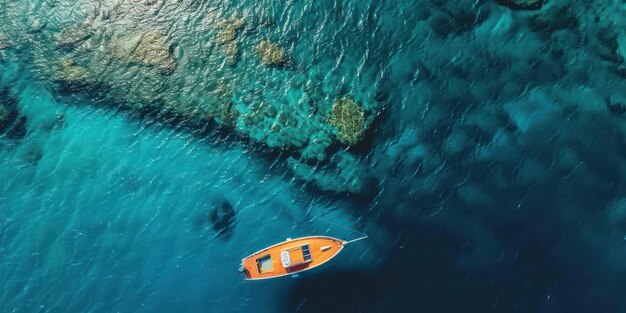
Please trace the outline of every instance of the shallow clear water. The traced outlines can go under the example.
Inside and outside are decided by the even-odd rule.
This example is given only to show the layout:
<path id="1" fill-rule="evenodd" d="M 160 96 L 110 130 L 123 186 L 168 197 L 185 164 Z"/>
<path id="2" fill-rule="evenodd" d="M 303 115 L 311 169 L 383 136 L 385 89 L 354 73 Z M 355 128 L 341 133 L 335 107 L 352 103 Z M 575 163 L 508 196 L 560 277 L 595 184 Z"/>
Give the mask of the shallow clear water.
<path id="1" fill-rule="evenodd" d="M 621 0 L 582 4 L 553 0 L 527 10 L 505 4 L 512 1 L 178 1 L 144 0 L 96 1 L 0 1 L 0 305 L 0 312 L 622 312 L 626 311 L 626 125 L 626 7 Z M 349 239 L 359 236 L 348 228 L 369 234 L 368 240 L 352 244 L 330 263 L 297 277 L 246 283 L 237 271 L 242 257 L 288 237 L 323 234 Z M 357 145 L 341 142 L 342 128 L 333 122 L 337 102 L 350 98 L 363 112 L 353 116 L 363 128 Z M 263 39 L 279 46 L 284 54 L 281 64 L 267 64 L 258 50 Z"/>

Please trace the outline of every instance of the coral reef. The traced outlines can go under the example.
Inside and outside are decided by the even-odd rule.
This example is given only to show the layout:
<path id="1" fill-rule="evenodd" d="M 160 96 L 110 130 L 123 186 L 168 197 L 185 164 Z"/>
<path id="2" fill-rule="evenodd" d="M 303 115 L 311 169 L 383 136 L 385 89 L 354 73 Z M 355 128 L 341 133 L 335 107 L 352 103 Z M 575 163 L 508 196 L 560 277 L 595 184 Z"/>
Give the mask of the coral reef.
<path id="1" fill-rule="evenodd" d="M 266 39 L 275 36 L 271 33 L 276 25 L 274 18 L 263 17 L 246 32 L 241 32 L 246 24 L 241 14 L 233 13 L 233 17 L 225 19 L 217 14 L 205 14 L 201 23 L 217 27 L 199 27 L 197 33 L 181 32 L 169 12 L 170 7 L 159 10 L 156 2 L 134 1 L 116 5 L 104 3 L 97 9 L 99 13 L 77 9 L 71 12 L 76 19 L 64 21 L 58 28 L 53 15 L 50 31 L 42 31 L 36 41 L 51 41 L 34 48 L 53 47 L 32 54 L 32 63 L 41 79 L 54 82 L 66 92 L 91 92 L 98 100 L 106 99 L 128 110 L 142 114 L 155 113 L 159 116 L 175 116 L 202 126 L 210 120 L 270 148 L 283 150 L 305 162 L 326 162 L 334 153 L 327 150 L 341 139 L 345 142 L 356 142 L 362 134 L 353 125 L 343 124 L 337 117 L 335 126 L 329 122 L 332 114 L 333 99 L 352 90 L 359 95 L 355 99 L 376 99 L 369 89 L 377 84 L 374 70 L 355 75 L 353 62 L 336 62 L 330 59 L 315 67 L 306 68 L 304 72 L 291 71 L 281 66 L 288 62 L 287 51 L 277 43 Z M 363 105 L 363 128 L 368 124 L 366 112 L 376 113 L 382 102 L 364 100 Z M 327 74 L 333 68 L 339 71 L 331 76 Z M 328 169 L 329 175 L 340 169 Z M 335 161 L 331 167 L 339 165 Z"/>
<path id="2" fill-rule="evenodd" d="M 345 96 L 339 99 L 333 103 L 330 122 L 336 129 L 338 140 L 342 143 L 348 145 L 353 145 L 358 143 L 361 139 L 366 129 L 365 118 L 365 114 L 363 109 L 353 98 Z"/>
<path id="3" fill-rule="evenodd" d="M 269 40 L 263 40 L 254 47 L 254 51 L 265 65 L 274 66 L 279 66 L 284 64 L 286 58 L 285 54 L 285 50 L 277 44 Z"/>
<path id="4" fill-rule="evenodd" d="M 351 33 L 349 27 L 337 30 L 323 23 L 329 17 L 324 13 L 310 18 L 322 27 L 317 31 L 278 27 L 282 18 L 267 11 L 249 22 L 243 19 L 249 12 L 233 10 L 226 13 L 209 10 L 199 19 L 186 12 L 177 12 L 174 6 L 161 6 L 159 1 L 124 1 L 118 4 L 106 2 L 94 7 L 68 3 L 73 19 L 58 19 L 65 14 L 59 7 L 50 8 L 52 18 L 39 20 L 51 26 L 36 34 L 18 34 L 8 39 L 15 41 L 26 35 L 34 43 L 30 63 L 46 78 L 72 85 L 97 84 L 95 88 L 84 89 L 131 110 L 165 112 L 203 125 L 210 120 L 262 145 L 283 151 L 316 171 L 321 169 L 327 177 L 338 176 L 346 162 L 334 162 L 338 144 L 350 146 L 349 154 L 367 153 L 379 136 L 393 136 L 394 129 L 410 127 L 417 134 L 434 134 L 436 144 L 406 150 L 411 155 L 439 152 L 438 159 L 459 158 L 475 150 L 475 158 L 487 159 L 495 157 L 505 163 L 515 158 L 501 151 L 514 151 L 515 135 L 501 129 L 503 116 L 520 132 L 537 132 L 559 113 L 560 104 L 549 105 L 552 91 L 537 91 L 536 86 L 552 84 L 565 78 L 567 86 L 585 86 L 586 108 L 600 105 L 601 111 L 623 116 L 619 67 L 624 68 L 624 30 L 618 4 L 596 3 L 574 5 L 556 1 L 526 1 L 502 0 L 498 2 L 438 1 L 426 7 L 412 4 L 405 9 L 415 11 L 414 16 L 394 9 L 381 15 L 380 20 L 403 19 L 414 28 L 410 35 L 398 33 L 391 23 L 378 23 L 370 38 Z M 372 141 L 359 144 L 375 116 L 393 121 L 393 127 L 381 126 Z M 413 42 L 414 38 L 423 38 L 422 45 L 407 44 L 392 57 L 385 54 L 394 42 Z M 458 125 L 453 119 L 467 115 L 472 125 Z M 597 20 L 585 18 L 585 10 L 607 17 Z M 511 10 L 499 4 L 516 9 L 542 9 L 537 12 Z M 388 115 L 380 116 L 382 105 L 389 105 Z M 488 102 L 490 115 L 478 113 Z M 473 146 L 485 141 L 493 144 L 478 149 Z M 587 64 L 596 69 L 579 68 L 571 64 Z M 532 182 L 532 177 L 519 175 L 516 179 Z M 434 158 L 423 160 L 434 167 L 437 162 Z M 419 181 L 434 182 L 435 178 L 420 177 Z M 530 97 L 516 101 L 525 90 Z M 576 53 L 573 47 L 582 48 L 589 53 Z M 606 63 L 595 62 L 596 52 Z M 30 19 L 21 27 L 28 33 Z M 390 172 L 380 169 L 377 176 L 383 176 Z M 426 187 L 419 190 L 425 193 L 433 192 Z M 402 116 L 397 116 L 398 108 L 403 108 Z M 588 30 L 603 30 L 596 35 Z M 324 6 L 317 3 L 311 10 Z M 596 102 L 598 94 L 605 99 Z M 363 4 L 354 4 L 357 11 Z"/>

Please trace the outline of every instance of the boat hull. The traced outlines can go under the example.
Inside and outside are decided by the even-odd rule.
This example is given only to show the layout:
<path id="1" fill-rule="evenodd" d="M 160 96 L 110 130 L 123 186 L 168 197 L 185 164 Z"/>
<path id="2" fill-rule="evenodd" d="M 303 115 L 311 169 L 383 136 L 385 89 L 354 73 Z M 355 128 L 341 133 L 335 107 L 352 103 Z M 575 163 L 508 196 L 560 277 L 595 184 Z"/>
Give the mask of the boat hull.
<path id="1" fill-rule="evenodd" d="M 247 280 L 254 280 L 274 278 L 295 274 L 320 266 L 336 256 L 343 248 L 346 242 L 336 238 L 324 236 L 311 236 L 287 240 L 256 252 L 243 259 L 241 269 Z"/>

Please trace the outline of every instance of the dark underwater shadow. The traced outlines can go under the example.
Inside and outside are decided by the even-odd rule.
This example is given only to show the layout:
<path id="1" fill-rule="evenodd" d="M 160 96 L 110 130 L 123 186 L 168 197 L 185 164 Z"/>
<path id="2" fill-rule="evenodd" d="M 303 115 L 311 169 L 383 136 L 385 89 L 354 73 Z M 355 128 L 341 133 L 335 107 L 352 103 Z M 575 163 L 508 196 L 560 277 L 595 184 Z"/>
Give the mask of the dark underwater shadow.
<path id="1" fill-rule="evenodd" d="M 27 118 L 18 112 L 17 104 L 17 100 L 10 92 L 12 86 L 7 86 L 0 89 L 0 110 L 3 112 L 0 112 L 0 135 L 12 140 L 19 140 L 24 138 L 27 133 Z"/>
<path id="2" fill-rule="evenodd" d="M 221 203 L 213 205 L 210 211 L 204 213 L 196 217 L 194 223 L 195 227 L 201 229 L 202 232 L 207 228 L 211 228 L 214 233 L 214 237 L 224 240 L 229 240 L 234 233 L 236 222 L 236 213 L 233 207 L 229 201 L 223 200 Z"/>
<path id="3" fill-rule="evenodd" d="M 16 160 L 20 161 L 19 168 L 25 168 L 37 165 L 44 156 L 44 148 L 41 140 L 43 137 L 38 135 L 32 136 L 31 135 L 38 132 L 47 134 L 64 127 L 65 119 L 63 113 L 57 113 L 54 118 L 40 119 L 36 122 L 29 121 L 29 119 L 20 109 L 19 102 L 25 100 L 18 100 L 17 94 L 20 92 L 14 83 L 10 83 L 5 86 L 0 88 L 0 141 L 1 139 L 0 147 L 14 149 Z M 24 103 L 26 106 L 31 104 Z"/>
<path id="4" fill-rule="evenodd" d="M 551 236 L 545 228 L 535 232 L 523 233 L 517 253 L 502 255 L 502 264 L 496 264 L 487 269 L 480 270 L 462 269 L 455 262 L 466 244 L 464 239 L 432 225 L 411 223 L 395 219 L 388 219 L 380 223 L 400 234 L 390 245 L 389 251 L 379 265 L 369 270 L 337 270 L 321 272 L 299 278 L 288 295 L 280 298 L 286 311 L 293 312 L 563 312 L 620 312 L 619 291 L 596 294 L 588 293 L 589 279 L 578 273 L 571 273 L 574 269 L 568 266 L 563 266 L 554 258 L 551 244 L 544 244 L 543 235 Z M 594 252 L 581 246 L 579 253 L 588 254 Z"/>
<path id="5" fill-rule="evenodd" d="M 370 271 L 335 271 L 325 272 L 299 280 L 285 303 L 287 311 L 310 312 L 471 312 L 485 310 L 492 310 L 493 303 L 499 303 L 498 307 L 501 311 L 515 308 L 514 304 L 503 298 L 506 289 L 511 289 L 511 286 L 505 286 L 482 280 L 459 270 L 453 264 L 454 256 L 453 251 L 460 249 L 462 243 L 435 229 L 423 229 L 419 232 L 405 231 L 396 241 L 404 247 L 400 250 L 397 244 L 390 249 L 392 253 L 378 266 Z M 527 312 L 536 311 L 537 303 L 525 302 L 523 306 Z"/>

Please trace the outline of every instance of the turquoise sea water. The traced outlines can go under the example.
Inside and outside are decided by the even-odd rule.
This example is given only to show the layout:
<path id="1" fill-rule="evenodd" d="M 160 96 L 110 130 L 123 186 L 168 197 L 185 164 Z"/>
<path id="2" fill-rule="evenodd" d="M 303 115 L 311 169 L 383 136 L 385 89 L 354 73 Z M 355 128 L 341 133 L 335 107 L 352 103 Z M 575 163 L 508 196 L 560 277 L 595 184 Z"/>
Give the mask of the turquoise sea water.
<path id="1" fill-rule="evenodd" d="M 626 6 L 623 2 L 511 1 L 318 1 L 66 0 L 0 1 L 0 312 L 626 312 L 626 79 Z M 369 239 L 349 246 L 331 262 L 298 277 L 247 283 L 237 271 L 242 257 L 288 237 L 322 234 L 348 239 L 356 237 L 348 228 L 369 234 Z M 344 143 L 335 107 L 347 98 L 359 108 L 347 119 L 362 129 L 355 144 Z M 276 65 L 264 59 L 258 43 L 268 41 L 284 56 Z"/>
<path id="2" fill-rule="evenodd" d="M 237 269 L 241 258 L 263 246 L 288 237 L 331 231 L 328 226 L 308 222 L 312 216 L 328 215 L 348 227 L 352 222 L 338 210 L 339 203 L 313 197 L 284 177 L 283 170 L 271 170 L 271 163 L 257 158 L 242 145 L 210 142 L 192 135 L 130 119 L 120 114 L 83 105 L 68 105 L 57 101 L 49 93 L 34 86 L 25 86 L 18 96 L 22 112 L 29 117 L 29 133 L 18 146 L 7 142 L 2 153 L 2 296 L 3 312 L 52 312 L 171 311 L 182 310 L 191 312 L 245 310 L 261 305 L 268 311 L 278 310 L 271 300 L 274 292 L 285 292 L 293 283 L 288 280 L 274 284 L 276 290 L 260 289 L 252 284 L 243 284 Z M 217 207 L 221 207 L 226 200 L 236 208 L 236 216 L 227 222 L 225 229 L 215 230 L 209 214 Z M 339 259 L 368 260 L 366 247 L 357 247 Z"/>

